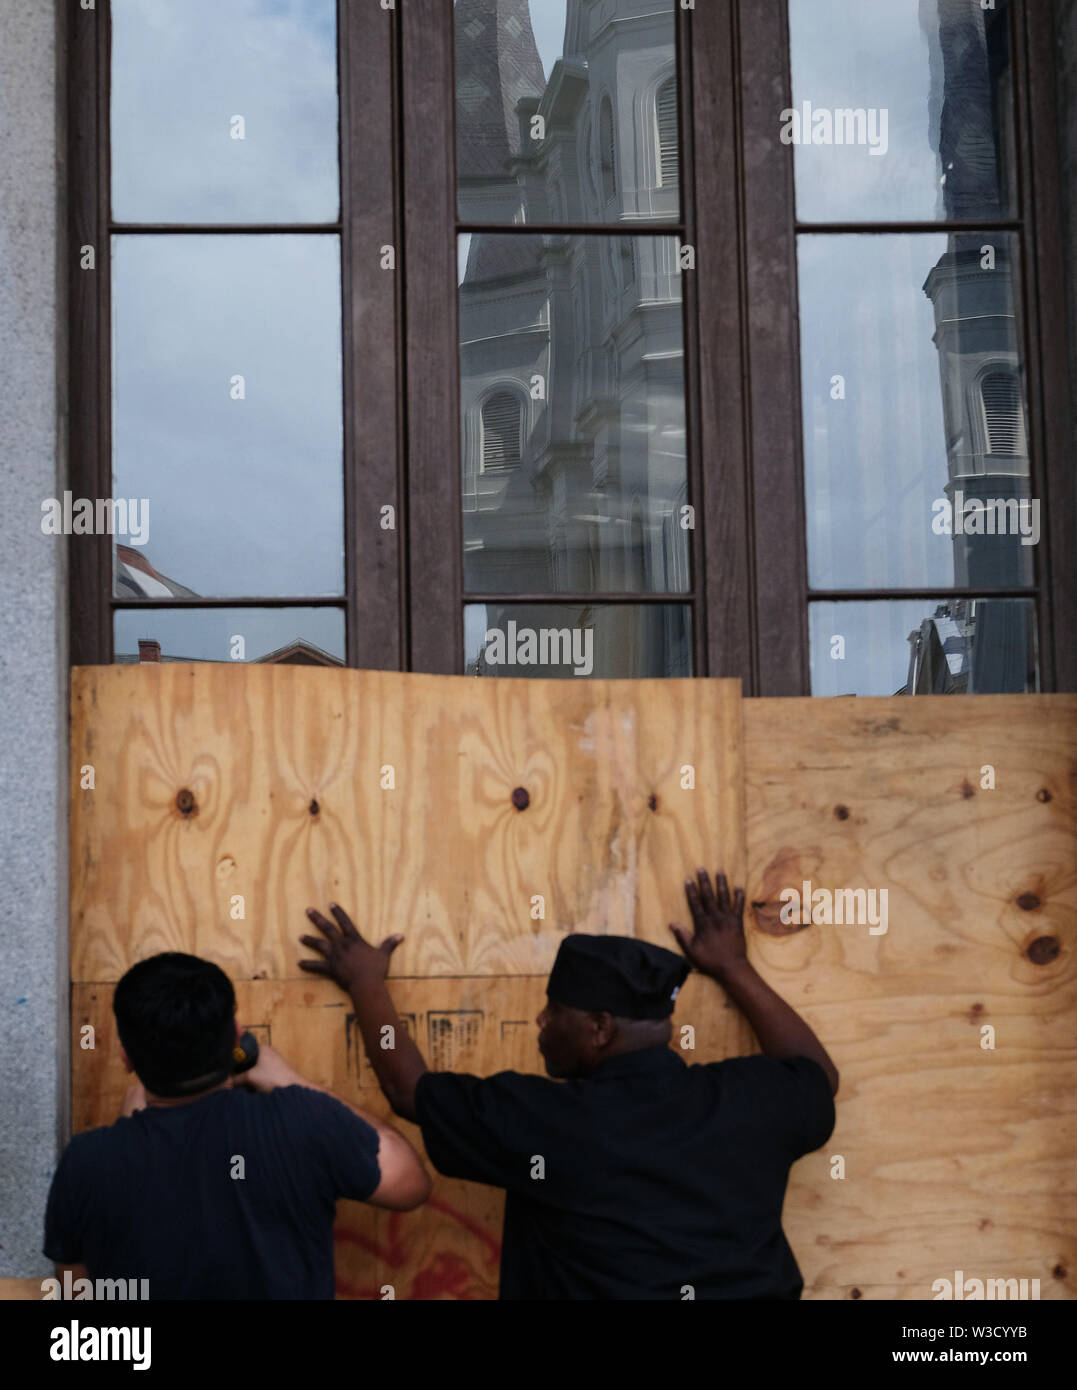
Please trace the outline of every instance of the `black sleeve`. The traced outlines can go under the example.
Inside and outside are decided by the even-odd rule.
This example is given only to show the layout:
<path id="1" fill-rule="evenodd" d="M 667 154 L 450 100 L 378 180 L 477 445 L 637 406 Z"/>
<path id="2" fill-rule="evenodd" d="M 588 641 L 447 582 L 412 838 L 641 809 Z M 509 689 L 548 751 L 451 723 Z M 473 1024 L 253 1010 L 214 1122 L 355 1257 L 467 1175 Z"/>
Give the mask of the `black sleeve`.
<path id="1" fill-rule="evenodd" d="M 798 1158 L 821 1147 L 831 1135 L 835 1122 L 834 1100 L 826 1073 L 818 1062 L 805 1056 L 782 1059 L 758 1055 L 735 1059 L 735 1064 L 742 1069 L 749 1092 L 747 1099 L 772 1131 L 783 1136 L 793 1157 Z"/>
<path id="2" fill-rule="evenodd" d="M 798 1146 L 798 1156 L 816 1150 L 826 1143 L 834 1129 L 836 1114 L 830 1082 L 822 1066 L 812 1058 L 802 1056 L 779 1061 L 788 1078 L 793 1078 L 789 1099 L 791 1114 L 794 1118 L 793 1137 Z"/>
<path id="3" fill-rule="evenodd" d="M 308 1148 L 318 1165 L 334 1197 L 364 1201 L 375 1191 L 382 1179 L 378 1156 L 380 1143 L 377 1131 L 336 1097 L 301 1086 L 282 1087 L 279 1094 L 287 1099 L 290 1110 L 289 1121 L 306 1134 Z"/>
<path id="4" fill-rule="evenodd" d="M 485 1079 L 466 1074 L 428 1071 L 421 1076 L 415 1088 L 415 1106 L 426 1152 L 434 1166 L 441 1174 L 500 1187 L 510 1186 L 528 1174 L 527 1156 L 514 1150 L 507 1137 L 514 1082 L 528 1079 L 506 1072 Z"/>
<path id="5" fill-rule="evenodd" d="M 83 1262 L 83 1235 L 78 1216 L 85 1206 L 78 1198 L 77 1172 L 78 1164 L 70 1143 L 63 1153 L 50 1187 L 45 1214 L 43 1254 L 55 1263 L 74 1264 Z"/>

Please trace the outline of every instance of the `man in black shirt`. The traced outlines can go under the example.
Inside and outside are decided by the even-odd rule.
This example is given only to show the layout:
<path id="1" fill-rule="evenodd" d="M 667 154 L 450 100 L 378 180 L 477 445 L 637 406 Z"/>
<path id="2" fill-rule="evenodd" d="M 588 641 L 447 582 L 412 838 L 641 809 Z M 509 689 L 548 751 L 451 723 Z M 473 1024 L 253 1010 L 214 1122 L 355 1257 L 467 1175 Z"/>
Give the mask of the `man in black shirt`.
<path id="1" fill-rule="evenodd" d="M 125 1064 L 140 1080 L 128 1093 L 120 1120 L 72 1138 L 53 1178 L 46 1214 L 44 1252 L 71 1288 L 79 1278 L 139 1281 L 133 1285 L 152 1299 L 332 1299 L 334 1292 L 332 1225 L 337 1198 L 351 1198 L 402 1211 L 420 1205 L 430 1193 L 430 1178 L 418 1154 L 398 1131 L 302 1078 L 267 1044 L 252 1069 L 233 1077 L 233 1050 L 240 1035 L 231 981 L 216 965 L 183 953 L 163 953 L 135 965 L 117 984 L 113 1002 Z"/>
<path id="2" fill-rule="evenodd" d="M 300 962 L 307 970 L 332 977 L 351 994 L 368 1054 L 393 1111 L 420 1124 L 428 1156 L 440 1172 L 506 1189 L 500 1293 L 501 1299 L 797 1299 L 804 1283 L 780 1224 L 788 1170 L 798 1157 L 823 1145 L 832 1133 L 838 1072 L 812 1030 L 759 976 L 747 960 L 743 926 L 744 890 L 731 897 L 724 874 L 717 875 L 717 892 L 703 869 L 685 887 L 695 931 L 670 926 L 690 963 L 719 982 L 754 1027 L 764 1054 L 689 1067 L 670 1046 L 672 1004 L 689 968 L 682 956 L 631 938 L 570 935 L 563 940 L 547 986 L 547 1005 L 538 1018 L 539 1044 L 550 1079 L 506 1071 L 488 1078 L 429 1072 L 415 1044 L 404 1034 L 384 981 L 399 935 L 375 948 L 364 942 L 342 909 L 332 905 L 336 926 L 309 909 L 323 936 L 300 938 L 323 959 Z M 395 1047 L 378 1046 L 386 1025 L 394 1029 Z"/>

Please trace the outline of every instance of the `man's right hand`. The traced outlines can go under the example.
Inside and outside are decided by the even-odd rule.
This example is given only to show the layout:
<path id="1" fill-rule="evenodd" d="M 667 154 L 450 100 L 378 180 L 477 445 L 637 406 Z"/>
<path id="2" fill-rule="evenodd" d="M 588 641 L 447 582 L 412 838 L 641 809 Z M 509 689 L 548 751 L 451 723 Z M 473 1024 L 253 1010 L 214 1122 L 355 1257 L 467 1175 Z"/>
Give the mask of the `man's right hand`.
<path id="1" fill-rule="evenodd" d="M 258 1059 L 253 1067 L 234 1078 L 233 1085 L 238 1086 L 247 1085 L 260 1092 L 267 1092 L 279 1087 L 294 1085 L 310 1085 L 307 1081 L 291 1067 L 279 1053 L 267 1043 L 259 1044 Z"/>
<path id="2" fill-rule="evenodd" d="M 670 929 L 693 967 L 703 973 L 719 980 L 730 971 L 748 964 L 743 921 L 745 894 L 743 888 L 738 888 L 731 899 L 726 876 L 720 870 L 716 876 L 717 891 L 713 890 L 706 870 L 698 869 L 698 883 L 690 879 L 685 882 L 685 890 L 694 928 L 691 938 L 680 924 L 670 924 Z"/>

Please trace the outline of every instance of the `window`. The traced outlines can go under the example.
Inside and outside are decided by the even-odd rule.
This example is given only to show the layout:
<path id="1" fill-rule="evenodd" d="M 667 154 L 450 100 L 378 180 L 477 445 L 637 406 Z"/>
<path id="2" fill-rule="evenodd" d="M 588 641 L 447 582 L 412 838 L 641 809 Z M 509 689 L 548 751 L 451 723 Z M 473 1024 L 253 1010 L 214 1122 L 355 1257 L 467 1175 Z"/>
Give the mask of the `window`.
<path id="1" fill-rule="evenodd" d="M 522 410 L 520 400 L 509 392 L 499 392 L 488 399 L 482 408 L 482 470 L 486 472 L 519 466 L 521 457 Z"/>
<path id="2" fill-rule="evenodd" d="M 656 114 L 659 184 L 665 187 L 675 185 L 678 181 L 679 160 L 677 102 L 677 86 L 675 77 L 667 80 L 658 90 L 656 102 Z"/>
<path id="3" fill-rule="evenodd" d="M 75 244 L 95 251 L 93 271 L 78 266 L 73 290 L 72 363 L 73 463 L 83 495 L 127 499 L 126 527 L 72 549 L 72 653 L 74 660 L 229 660 L 400 665 L 399 616 L 365 603 L 372 571 L 391 606 L 398 589 L 395 526 L 399 509 L 396 416 L 395 285 L 378 260 L 394 243 L 390 16 L 324 0 L 283 8 L 272 0 L 250 0 L 242 16 L 209 0 L 147 6 L 135 0 L 115 0 L 72 15 L 70 98 L 80 142 L 72 158 L 71 218 Z M 354 371 L 359 333 L 380 344 Z M 361 50 L 363 82 L 343 80 Z"/>
<path id="4" fill-rule="evenodd" d="M 94 249 L 96 268 L 71 267 L 71 454 L 77 495 L 114 499 L 121 528 L 71 546 L 73 660 L 148 659 L 283 660 L 508 675 L 487 649 L 486 632 L 548 628 L 590 646 L 590 658 L 511 674 L 728 675 L 764 695 L 1077 688 L 1077 597 L 1071 554 L 1075 491 L 1069 460 L 1051 24 L 1025 0 L 966 6 L 900 0 L 857 7 L 835 0 L 713 0 L 686 10 L 675 0 L 412 0 L 396 6 L 250 0 L 243 23 L 211 0 L 104 0 L 70 17 L 71 246 Z"/>
<path id="5" fill-rule="evenodd" d="M 981 382 L 981 398 L 986 449 L 989 454 L 1003 454 L 1022 457 L 1027 454 L 1024 414 L 1019 383 L 1015 375 L 1008 372 L 993 372 L 984 376 Z"/>
<path id="6" fill-rule="evenodd" d="M 465 435 L 462 553 L 463 669 L 477 675 L 597 676 L 690 674 L 694 668 L 687 529 L 679 529 L 672 547 L 663 546 L 664 520 L 686 488 L 684 305 L 678 247 L 679 205 L 652 205 L 651 151 L 640 146 L 634 164 L 624 151 L 620 179 L 615 174 L 615 111 L 639 110 L 676 53 L 677 18 L 673 0 L 661 0 L 624 26 L 619 8 L 512 3 L 513 30 L 479 23 L 479 7 L 457 0 L 455 46 L 459 402 L 465 420 L 472 401 L 482 398 L 482 484 L 468 497 L 474 472 Z M 531 399 L 526 464 L 520 471 L 521 402 L 498 385 L 508 374 Z M 480 105 L 472 99 L 477 80 L 489 88 L 495 76 L 503 95 L 517 97 L 511 116 L 504 101 Z M 563 646 L 546 644 L 557 660 L 542 659 L 541 636 L 571 630 L 576 657 L 565 661 Z M 589 145 L 594 104 L 599 110 L 599 158 Z M 576 224 L 548 224 L 568 207 L 583 214 Z M 585 192 L 591 184 L 602 188 L 606 206 L 596 210 Z M 667 138 L 677 145 L 676 107 L 667 114 Z M 524 634 L 535 630 L 539 658 L 531 660 Z M 511 650 L 511 633 L 519 634 L 523 657 Z"/>
<path id="7" fill-rule="evenodd" d="M 803 423 L 812 691 L 821 694 L 1005 693 L 1039 688 L 1036 564 L 1042 496 L 1032 494 L 1030 474 L 994 460 L 1016 452 L 1023 410 L 1020 381 L 1028 355 L 1026 293 L 1020 270 L 1027 228 L 1014 160 L 1017 139 L 1010 6 L 952 8 L 939 1 L 890 5 L 883 25 L 868 5 L 852 9 L 840 0 L 790 0 L 793 99 L 787 122 L 796 175 Z M 1014 370 L 985 376 L 981 384 L 986 446 L 978 456 L 973 442 L 981 430 L 967 416 L 970 387 L 987 356 L 1014 363 Z"/>
<path id="8" fill-rule="evenodd" d="M 601 181 L 604 201 L 608 204 L 615 198 L 617 191 L 615 140 L 612 108 L 610 100 L 607 96 L 602 102 L 600 110 L 600 159 Z"/>

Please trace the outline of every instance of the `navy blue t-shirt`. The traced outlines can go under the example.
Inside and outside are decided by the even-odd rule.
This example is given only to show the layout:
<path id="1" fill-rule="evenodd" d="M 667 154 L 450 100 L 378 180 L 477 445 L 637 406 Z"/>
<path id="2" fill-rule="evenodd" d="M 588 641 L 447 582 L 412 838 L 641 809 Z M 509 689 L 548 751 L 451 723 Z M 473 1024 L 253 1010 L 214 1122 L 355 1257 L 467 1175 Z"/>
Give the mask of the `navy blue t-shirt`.
<path id="1" fill-rule="evenodd" d="M 180 1106 L 149 1108 L 73 1138 L 63 1155 L 52 1183 L 46 1212 L 44 1254 L 56 1263 L 85 1265 L 91 1278 L 147 1279 L 149 1299 L 332 1299 L 334 1292 L 332 1228 L 337 1198 L 367 1199 L 380 1183 L 378 1132 L 341 1102 L 326 1093 L 295 1085 L 260 1094 L 245 1088 L 225 1089 Z"/>

